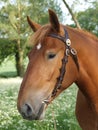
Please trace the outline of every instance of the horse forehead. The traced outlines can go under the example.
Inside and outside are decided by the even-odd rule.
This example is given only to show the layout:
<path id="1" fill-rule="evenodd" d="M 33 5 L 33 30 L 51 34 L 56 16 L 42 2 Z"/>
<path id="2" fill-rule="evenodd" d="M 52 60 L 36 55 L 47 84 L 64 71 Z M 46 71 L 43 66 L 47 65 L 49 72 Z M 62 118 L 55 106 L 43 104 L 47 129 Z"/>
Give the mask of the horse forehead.
<path id="1" fill-rule="evenodd" d="M 36 50 L 40 50 L 41 48 L 45 46 L 44 50 L 45 49 L 48 49 L 55 48 L 61 45 L 56 43 L 60 42 L 56 39 L 51 37 L 47 37 L 45 41 L 46 42 L 39 42 L 36 46 Z"/>

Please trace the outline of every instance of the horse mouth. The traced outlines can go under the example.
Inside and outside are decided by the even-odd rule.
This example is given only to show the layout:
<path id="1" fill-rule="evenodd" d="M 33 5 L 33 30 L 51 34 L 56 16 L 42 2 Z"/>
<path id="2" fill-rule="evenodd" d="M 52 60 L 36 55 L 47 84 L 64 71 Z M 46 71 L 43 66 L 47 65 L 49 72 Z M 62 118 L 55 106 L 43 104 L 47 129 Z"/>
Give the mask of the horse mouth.
<path id="1" fill-rule="evenodd" d="M 33 120 L 40 120 L 44 119 L 45 114 L 44 110 L 45 112 L 45 104 L 43 102 L 38 112 L 37 111 L 37 115 L 35 112 L 28 110 L 28 112 L 26 113 L 22 112 L 24 111 L 20 112 L 22 116 L 24 119 L 32 121 Z"/>
<path id="2" fill-rule="evenodd" d="M 35 120 L 42 120 L 43 119 L 45 114 L 44 110 L 45 108 L 45 104 L 42 103 L 42 104 L 36 117 Z"/>

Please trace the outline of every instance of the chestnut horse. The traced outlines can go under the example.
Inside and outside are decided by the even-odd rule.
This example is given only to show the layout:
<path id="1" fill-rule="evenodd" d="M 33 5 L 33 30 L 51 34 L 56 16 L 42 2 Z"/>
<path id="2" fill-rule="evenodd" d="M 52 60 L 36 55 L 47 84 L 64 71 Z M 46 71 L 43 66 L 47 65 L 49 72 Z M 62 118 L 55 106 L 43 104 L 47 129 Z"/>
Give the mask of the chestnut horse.
<path id="1" fill-rule="evenodd" d="M 42 26 L 38 24 L 31 21 L 29 17 L 27 17 L 28 22 L 32 29 L 35 33 L 32 39 L 32 44 L 33 42 L 34 46 L 29 54 L 29 63 L 23 80 L 20 89 L 18 97 L 18 101 L 17 106 L 19 111 L 23 117 L 24 118 L 30 120 L 34 120 L 43 119 L 45 111 L 45 110 L 50 102 L 54 99 L 63 91 L 67 88 L 73 83 L 75 83 L 79 89 L 77 97 L 76 106 L 76 116 L 78 121 L 80 125 L 83 130 L 98 130 L 98 71 L 98 66 L 97 68 L 98 62 L 98 39 L 93 35 L 85 31 L 76 29 L 60 24 L 57 16 L 54 11 L 50 10 L 49 11 L 49 24 Z"/>

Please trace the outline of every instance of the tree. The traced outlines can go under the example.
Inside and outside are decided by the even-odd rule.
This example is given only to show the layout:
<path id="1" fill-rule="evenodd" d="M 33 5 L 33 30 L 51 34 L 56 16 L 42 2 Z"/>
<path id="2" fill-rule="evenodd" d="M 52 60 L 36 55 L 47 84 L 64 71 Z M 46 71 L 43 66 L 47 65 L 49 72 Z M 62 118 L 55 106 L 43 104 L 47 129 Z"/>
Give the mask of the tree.
<path id="1" fill-rule="evenodd" d="M 77 17 L 82 28 L 83 28 L 89 31 L 89 32 L 93 32 L 94 34 L 98 36 L 98 2 L 96 1 L 93 2 L 91 7 L 84 11 L 79 12 L 77 15 Z"/>
<path id="2" fill-rule="evenodd" d="M 13 1 L 13 3 L 10 2 L 10 0 L 2 0 L 2 1 L 4 4 L 0 10 L 1 13 L 0 18 L 0 37 L 4 39 L 9 39 L 11 41 L 15 41 L 15 50 L 14 48 L 15 53 L 16 65 L 17 71 L 17 75 L 19 76 L 23 76 L 24 71 L 24 67 L 23 60 L 25 55 L 26 49 L 26 44 L 27 38 L 29 34 L 28 32 L 30 32 L 26 19 L 27 15 L 29 15 L 33 20 L 42 24 L 42 23 L 46 23 L 48 17 L 47 16 L 47 9 L 50 8 L 54 9 L 61 17 L 61 13 L 62 13 L 59 6 L 56 1 L 56 0 L 52 1 L 54 0 L 45 1 L 47 0 L 36 0 L 38 1 L 32 0 L 19 0 Z"/>
<path id="3" fill-rule="evenodd" d="M 65 5 L 67 8 L 72 17 L 73 20 L 76 25 L 77 28 L 81 29 L 81 27 L 75 15 L 70 7 L 67 3 L 66 0 L 62 0 Z"/>
<path id="4" fill-rule="evenodd" d="M 17 0 L 17 4 L 16 2 L 15 5 L 11 4 L 8 0 L 8 4 L 7 2 L 3 8 L 2 6 L 1 13 L 1 22 L 0 26 L 1 30 L 0 29 L 1 37 L 5 39 L 9 39 L 10 43 L 12 41 L 14 41 L 14 45 L 13 45 L 15 49 L 14 50 L 15 52 L 14 53 L 16 61 L 16 65 L 17 73 L 18 76 L 22 76 L 24 72 L 23 59 L 24 52 L 25 48 L 25 43 L 23 47 L 22 45 L 22 42 L 20 41 L 24 41 L 23 35 L 24 37 L 25 33 L 24 29 L 22 29 L 22 25 L 23 25 L 21 21 L 22 20 L 21 17 L 22 19 L 21 15 L 22 17 L 21 10 L 24 6 L 25 8 L 25 5 L 20 3 L 20 2 L 21 1 Z M 11 48 L 6 48 L 9 50 L 11 50 Z"/>

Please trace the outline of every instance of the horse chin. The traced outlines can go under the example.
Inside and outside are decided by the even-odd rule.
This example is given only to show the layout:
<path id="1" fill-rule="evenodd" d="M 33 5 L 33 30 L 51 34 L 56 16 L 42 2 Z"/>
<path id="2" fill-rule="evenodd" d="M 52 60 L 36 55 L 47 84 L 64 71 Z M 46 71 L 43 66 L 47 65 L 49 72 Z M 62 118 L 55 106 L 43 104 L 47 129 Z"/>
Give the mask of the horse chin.
<path id="1" fill-rule="evenodd" d="M 36 120 L 43 120 L 45 116 L 45 112 L 43 111 L 44 112 L 40 115 L 39 119 Z"/>

